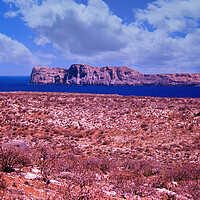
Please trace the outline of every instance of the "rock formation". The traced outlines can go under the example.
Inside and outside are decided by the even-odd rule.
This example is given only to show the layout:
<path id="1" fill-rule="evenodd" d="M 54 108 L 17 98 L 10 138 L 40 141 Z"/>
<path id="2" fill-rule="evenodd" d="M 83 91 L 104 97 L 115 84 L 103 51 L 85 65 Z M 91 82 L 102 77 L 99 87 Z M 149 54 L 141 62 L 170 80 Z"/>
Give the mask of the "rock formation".
<path id="1" fill-rule="evenodd" d="M 196 73 L 192 74 L 193 73 L 187 73 L 165 74 L 154 74 L 156 75 L 148 74 L 143 74 L 136 71 L 130 68 L 124 66 L 116 67 L 112 67 L 108 66 L 104 67 L 93 67 L 88 65 L 78 64 L 74 64 L 68 69 L 58 68 L 38 67 L 34 67 L 31 74 L 30 83 L 33 84 L 54 84 L 77 85 L 137 85 L 144 85 L 167 86 L 200 86 L 200 74 Z"/>

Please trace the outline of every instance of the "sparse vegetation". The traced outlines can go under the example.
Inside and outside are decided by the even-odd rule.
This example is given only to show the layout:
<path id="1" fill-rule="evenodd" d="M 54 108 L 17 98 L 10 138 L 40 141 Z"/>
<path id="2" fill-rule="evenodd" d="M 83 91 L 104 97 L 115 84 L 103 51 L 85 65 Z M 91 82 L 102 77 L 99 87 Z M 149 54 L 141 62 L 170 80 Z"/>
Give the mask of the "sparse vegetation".
<path id="1" fill-rule="evenodd" d="M 18 93 L 1 93 L 0 104 L 0 165 L 1 169 L 0 184 L 1 199 L 11 198 L 26 199 L 30 198 L 57 199 L 130 199 L 189 199 L 198 200 L 200 196 L 200 162 L 200 135 L 199 119 L 200 99 L 185 98 L 124 97 L 115 95 L 100 95 L 80 94 L 16 92 Z"/>

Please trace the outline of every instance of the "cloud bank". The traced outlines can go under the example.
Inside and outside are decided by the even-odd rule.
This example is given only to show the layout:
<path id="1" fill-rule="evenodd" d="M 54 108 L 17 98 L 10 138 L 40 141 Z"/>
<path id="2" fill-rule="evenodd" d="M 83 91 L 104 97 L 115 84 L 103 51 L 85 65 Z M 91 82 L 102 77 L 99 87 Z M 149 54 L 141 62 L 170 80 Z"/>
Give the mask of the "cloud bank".
<path id="1" fill-rule="evenodd" d="M 128 24 L 124 24 L 122 19 L 110 12 L 108 5 L 102 0 L 88 0 L 87 5 L 79 4 L 72 0 L 47 0 L 43 1 L 27 0 L 4 0 L 4 2 L 14 4 L 16 8 L 16 14 L 21 13 L 23 21 L 37 34 L 35 41 L 38 45 L 52 44 L 57 50 L 61 51 L 66 60 L 77 60 L 77 62 L 94 63 L 120 63 L 124 65 L 154 69 L 163 72 L 177 71 L 194 72 L 200 72 L 200 66 L 200 0 L 158 0 L 148 5 L 147 9 L 134 11 L 135 21 Z M 15 16 L 15 13 L 7 13 L 7 16 Z"/>

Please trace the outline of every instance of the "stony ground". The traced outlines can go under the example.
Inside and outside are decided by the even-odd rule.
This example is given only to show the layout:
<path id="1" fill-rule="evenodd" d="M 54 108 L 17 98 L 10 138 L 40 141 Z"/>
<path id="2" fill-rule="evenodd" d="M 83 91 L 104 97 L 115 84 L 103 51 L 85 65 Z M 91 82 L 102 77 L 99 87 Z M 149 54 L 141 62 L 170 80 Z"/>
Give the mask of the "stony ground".
<path id="1" fill-rule="evenodd" d="M 200 98 L 164 98 L 85 94 L 53 93 L 12 92 L 10 93 L 0 93 L 0 160 L 1 172 L 0 188 L 2 199 L 159 199 L 200 199 Z"/>

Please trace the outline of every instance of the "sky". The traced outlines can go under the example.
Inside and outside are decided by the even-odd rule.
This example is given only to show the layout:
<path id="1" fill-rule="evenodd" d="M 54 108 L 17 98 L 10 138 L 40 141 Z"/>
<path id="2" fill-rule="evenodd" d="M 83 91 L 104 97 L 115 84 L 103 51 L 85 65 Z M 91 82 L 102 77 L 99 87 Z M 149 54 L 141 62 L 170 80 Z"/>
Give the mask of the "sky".
<path id="1" fill-rule="evenodd" d="M 34 66 L 41 66 L 69 68 L 71 64 L 76 64 L 80 63 L 98 67 L 109 66 L 127 66 L 140 72 L 149 74 L 164 73 L 200 73 L 200 0 L 0 0 L 0 76 L 19 76 L 30 75 L 31 71 Z"/>

